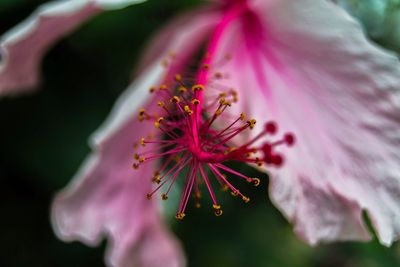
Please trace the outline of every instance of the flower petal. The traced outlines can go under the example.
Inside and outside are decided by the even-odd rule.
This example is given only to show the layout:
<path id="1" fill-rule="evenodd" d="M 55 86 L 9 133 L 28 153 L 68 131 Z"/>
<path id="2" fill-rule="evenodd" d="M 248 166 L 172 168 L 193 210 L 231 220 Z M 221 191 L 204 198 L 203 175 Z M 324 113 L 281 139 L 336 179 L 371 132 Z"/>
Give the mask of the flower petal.
<path id="1" fill-rule="evenodd" d="M 156 202 L 145 199 L 146 194 L 152 190 L 151 179 L 154 169 L 152 164 L 147 163 L 135 171 L 131 169 L 133 149 L 132 144 L 144 136 L 150 135 L 154 127 L 152 122 L 146 121 L 139 124 L 137 120 L 138 109 L 144 107 L 151 115 L 157 108 L 156 101 L 147 90 L 152 86 L 161 84 L 170 72 L 179 70 L 182 66 L 201 44 L 216 22 L 215 14 L 210 14 L 199 21 L 194 15 L 192 23 L 187 23 L 176 29 L 176 33 L 168 37 L 168 42 L 164 43 L 163 52 L 138 78 L 119 99 L 109 117 L 103 125 L 92 137 L 92 144 L 94 151 L 68 187 L 57 196 L 53 204 L 52 213 L 53 226 L 57 234 L 61 239 L 70 240 L 78 239 L 90 245 L 97 245 L 102 238 L 107 236 L 110 240 L 106 259 L 108 266 L 117 267 L 140 266 L 152 267 L 163 266 L 172 267 L 185 265 L 178 243 L 165 230 L 159 217 Z M 173 64 L 166 68 L 161 64 L 171 51 L 178 51 Z"/>
<path id="2" fill-rule="evenodd" d="M 271 169 L 270 197 L 295 226 L 295 230 L 310 244 L 316 244 L 321 241 L 344 240 L 368 240 L 370 236 L 362 219 L 362 210 L 366 210 L 382 243 L 388 245 L 400 237 L 400 63 L 395 56 L 373 45 L 365 38 L 359 25 L 341 9 L 330 2 L 315 0 L 297 0 L 263 1 L 253 0 L 253 11 L 247 14 L 227 32 L 220 50 L 222 55 L 229 51 L 234 58 L 221 69 L 231 76 L 226 86 L 239 86 L 239 106 L 234 112 L 244 111 L 262 121 L 259 126 L 269 120 L 276 120 L 283 131 L 293 131 L 299 140 L 294 147 L 280 149 L 287 159 L 282 169 Z"/>
<path id="3" fill-rule="evenodd" d="M 41 5 L 31 16 L 1 37 L 0 42 L 0 51 L 1 55 L 0 68 L 0 96 L 13 94 L 31 90 L 36 86 L 39 81 L 40 62 L 46 50 L 58 40 L 69 33 L 83 22 L 104 10 L 111 9 L 121 8 L 130 4 L 143 2 L 143 0 L 69 0 L 67 1 L 55 1 Z"/>
<path id="4" fill-rule="evenodd" d="M 183 67 L 182 64 L 186 64 L 189 58 L 200 46 L 217 22 L 220 15 L 219 12 L 208 9 L 206 13 L 205 10 L 199 10 L 199 12 L 193 12 L 185 14 L 173 21 L 160 31 L 150 43 L 143 56 L 138 68 L 139 72 L 147 66 L 156 62 L 160 62 L 170 58 L 170 72 L 172 72 L 171 66 L 177 71 Z M 129 90 L 119 98 L 114 109 L 109 117 L 99 130 L 95 132 L 91 138 L 91 143 L 95 146 L 107 141 L 114 133 L 119 131 L 124 125 L 132 120 L 132 116 L 137 114 L 138 107 L 132 105 L 136 100 L 136 96 L 131 99 Z M 147 89 L 140 92 L 140 96 L 148 95 L 148 88 L 156 83 L 148 84 Z"/>
<path id="5" fill-rule="evenodd" d="M 132 266 L 132 262 L 141 262 L 140 266 L 157 266 L 151 264 L 153 260 L 145 256 L 142 248 L 143 244 L 150 243 L 153 252 L 157 253 L 157 259 L 162 260 L 166 266 L 182 266 L 184 259 L 178 244 L 160 224 L 162 223 L 158 213 L 157 203 L 146 199 L 145 195 L 151 191 L 151 176 L 155 166 L 149 163 L 143 166 L 138 170 L 132 170 L 132 144 L 142 136 L 147 136 L 154 127 L 149 123 L 138 126 L 134 121 L 132 121 L 115 134 L 110 142 L 103 144 L 89 157 L 70 185 L 56 197 L 53 204 L 52 213 L 53 227 L 60 238 L 67 241 L 78 239 L 89 245 L 98 245 L 102 238 L 106 236 L 110 238 L 110 242 L 107 253 L 107 263 L 113 267 L 125 267 Z M 159 64 L 155 64 L 139 81 L 131 86 L 129 99 L 135 99 L 131 106 L 144 107 L 149 96 L 141 94 L 143 90 L 147 92 L 148 85 L 157 82 L 161 78 L 154 73 L 162 73 L 163 69 Z"/>
<path id="6" fill-rule="evenodd" d="M 216 19 L 220 16 L 219 11 L 216 6 L 209 5 L 209 6 L 201 8 L 196 9 L 192 11 L 187 12 L 177 17 L 169 23 L 162 27 L 149 43 L 146 48 L 146 50 L 137 67 L 137 71 L 141 70 L 161 56 L 164 51 L 165 44 L 169 42 L 171 38 L 171 36 L 175 36 L 179 35 L 180 28 L 184 25 L 189 24 L 200 28 L 198 29 L 204 28 L 200 25 L 209 24 L 216 24 Z M 198 36 L 192 36 L 196 39 L 187 44 L 190 46 L 191 42 L 192 43 L 198 44 L 198 38 L 204 38 L 204 32 L 199 32 Z M 209 31 L 209 29 L 205 28 L 201 31 Z M 176 50 L 171 52 L 177 52 Z"/>

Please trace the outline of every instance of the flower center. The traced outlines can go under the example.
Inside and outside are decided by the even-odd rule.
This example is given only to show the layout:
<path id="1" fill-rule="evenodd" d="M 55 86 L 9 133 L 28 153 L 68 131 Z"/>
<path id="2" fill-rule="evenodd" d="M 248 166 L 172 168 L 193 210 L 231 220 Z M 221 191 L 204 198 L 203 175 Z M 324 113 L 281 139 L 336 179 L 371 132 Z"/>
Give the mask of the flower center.
<path id="1" fill-rule="evenodd" d="M 243 141 L 245 132 L 252 131 L 256 123 L 256 119 L 248 118 L 242 113 L 233 118 L 225 111 L 238 101 L 238 95 L 235 90 L 224 87 L 210 89 L 210 79 L 220 80 L 224 78 L 223 74 L 217 72 L 211 75 L 210 68 L 220 40 L 228 25 L 247 10 L 246 2 L 240 1 L 228 8 L 216 28 L 207 48 L 207 54 L 201 62 L 201 66 L 194 83 L 183 79 L 180 74 L 175 74 L 173 82 L 150 88 L 150 92 L 156 94 L 158 99 L 159 114 L 149 114 L 144 108 L 139 111 L 139 121 L 153 120 L 158 132 L 157 136 L 141 137 L 139 149 L 134 156 L 137 161 L 133 165 L 133 169 L 138 169 L 141 165 L 154 160 L 163 159 L 160 168 L 154 172 L 152 181 L 158 185 L 153 191 L 147 194 L 147 198 L 151 199 L 155 193 L 163 189 L 160 197 L 167 201 L 170 190 L 178 179 L 182 179 L 185 184 L 176 218 L 183 219 L 190 196 L 194 196 L 196 207 L 200 207 L 201 188 L 204 184 L 212 200 L 212 206 L 216 216 L 222 215 L 222 210 L 214 192 L 215 183 L 219 183 L 224 191 L 230 191 L 233 196 L 239 196 L 245 203 L 249 202 L 250 198 L 242 194 L 230 181 L 232 176 L 257 186 L 261 183 L 259 178 L 249 177 L 227 166 L 226 162 L 239 162 L 253 164 L 260 167 L 264 165 L 279 167 L 284 163 L 284 157 L 275 151 L 276 147 L 285 144 L 289 146 L 293 145 L 295 140 L 294 135 L 289 133 L 285 134 L 283 138 L 273 142 L 261 142 L 265 137 L 275 135 L 278 129 L 275 122 L 267 122 L 262 130 L 252 138 Z M 206 90 L 211 90 L 206 99 L 202 93 Z"/>
<path id="2" fill-rule="evenodd" d="M 227 162 L 239 162 L 253 164 L 259 166 L 266 165 L 280 167 L 284 160 L 283 156 L 275 151 L 275 147 L 282 145 L 293 146 L 295 138 L 293 134 L 285 134 L 283 138 L 273 142 L 265 142 L 260 145 L 260 141 L 266 137 L 275 135 L 278 129 L 275 122 L 266 123 L 262 131 L 246 142 L 242 142 L 244 132 L 253 130 L 257 120 L 249 118 L 243 113 L 234 118 L 224 112 L 239 100 L 237 92 L 231 89 L 219 92 L 213 97 L 205 98 L 202 104 L 196 97 L 199 91 L 207 90 L 204 85 L 197 84 L 190 87 L 183 82 L 181 75 L 175 75 L 175 81 L 171 85 L 163 84 L 157 88 L 153 87 L 149 90 L 160 99 L 157 103 L 162 115 L 158 114 L 151 115 L 144 109 L 139 110 L 139 121 L 153 121 L 158 133 L 156 136 L 143 137 L 134 156 L 136 161 L 133 165 L 133 169 L 138 169 L 141 165 L 154 160 L 164 159 L 159 169 L 155 171 L 152 180 L 158 186 L 146 196 L 150 199 L 157 192 L 164 188 L 161 198 L 166 200 L 171 189 L 177 179 L 183 179 L 185 185 L 176 219 L 183 219 L 190 196 L 193 194 L 196 202 L 196 208 L 200 206 L 201 186 L 205 185 L 210 195 L 215 215 L 222 216 L 222 210 L 215 195 L 213 183 L 218 182 L 224 191 L 230 190 L 233 196 L 239 196 L 245 203 L 249 202 L 250 198 L 242 194 L 231 182 L 230 176 L 243 180 L 256 186 L 260 185 L 260 179 L 251 177 L 236 171 L 225 164 Z M 219 74 L 213 79 L 219 79 L 221 75 Z"/>

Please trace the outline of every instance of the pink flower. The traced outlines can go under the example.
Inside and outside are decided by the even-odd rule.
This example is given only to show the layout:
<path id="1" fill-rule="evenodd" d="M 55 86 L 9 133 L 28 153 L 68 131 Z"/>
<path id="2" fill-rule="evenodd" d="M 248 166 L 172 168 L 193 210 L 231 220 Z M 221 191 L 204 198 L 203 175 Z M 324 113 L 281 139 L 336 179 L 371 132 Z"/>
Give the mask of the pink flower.
<path id="1" fill-rule="evenodd" d="M 175 21 L 157 36 L 145 55 L 142 64 L 144 70 L 117 102 L 113 112 L 92 139 L 93 152 L 70 186 L 57 197 L 53 206 L 53 221 L 57 234 L 64 240 L 79 239 L 90 245 L 97 244 L 104 235 L 112 239 L 107 260 L 110 266 L 130 266 L 133 262 L 140 266 L 178 266 L 183 264 L 178 246 L 162 227 L 154 200 L 144 200 L 145 194 L 153 195 L 150 180 L 154 170 L 165 169 L 154 175 L 153 180 L 163 186 L 155 190 L 169 190 L 164 181 L 174 182 L 186 164 L 189 168 L 186 172 L 186 185 L 177 217 L 182 220 L 190 193 L 198 194 L 196 187 L 202 180 L 211 195 L 216 216 L 222 213 L 208 180 L 218 180 L 236 195 L 240 193 L 232 183 L 241 177 L 257 185 L 259 181 L 227 168 L 223 163 L 230 160 L 266 165 L 285 165 L 281 168 L 268 167 L 271 176 L 270 195 L 275 204 L 295 226 L 295 230 L 308 244 L 337 240 L 369 240 L 370 236 L 362 219 L 362 210 L 367 211 L 382 244 L 389 245 L 400 236 L 400 201 L 399 104 L 400 65 L 397 57 L 367 42 L 359 25 L 342 10 L 329 1 L 313 0 L 237 0 L 194 12 Z M 193 91 L 187 87 L 187 78 L 174 75 L 185 71 L 190 59 L 205 41 L 209 42 L 207 53 L 195 78 Z M 289 149 L 259 139 L 278 130 L 272 120 L 277 121 L 281 132 L 294 132 L 297 140 L 296 145 Z M 153 159 L 174 154 L 177 163 L 172 168 L 164 167 L 157 168 Z M 147 147 L 138 150 L 133 172 L 129 167 L 132 162 L 132 144 L 135 140 Z M 146 137 L 154 128 L 154 123 L 168 138 L 166 143 L 159 139 Z M 256 118 L 256 125 L 250 120 L 229 128 L 231 122 L 240 123 L 242 111 Z M 19 63 L 10 56 L 8 63 L 10 73 L 19 73 Z M 13 76 L 0 70 L 0 89 L 3 80 L 14 80 Z M 148 151 L 154 142 L 166 148 L 165 152 Z M 276 144 L 293 144 L 292 135 L 287 135 Z M 239 144 L 236 149 L 229 146 L 222 136 Z M 214 127 L 214 116 L 227 121 Z M 153 112 L 162 110 L 166 116 L 153 118 Z M 175 96 L 171 90 L 178 86 L 184 86 Z M 200 116 L 201 111 L 209 114 L 209 121 Z M 229 182 L 221 173 L 231 173 Z M 258 153 L 249 158 L 245 155 L 250 152 Z M 212 174 L 208 176 L 203 168 L 208 168 Z M 237 104 L 227 107 L 238 97 Z M 161 175 L 169 171 L 169 176 Z"/>

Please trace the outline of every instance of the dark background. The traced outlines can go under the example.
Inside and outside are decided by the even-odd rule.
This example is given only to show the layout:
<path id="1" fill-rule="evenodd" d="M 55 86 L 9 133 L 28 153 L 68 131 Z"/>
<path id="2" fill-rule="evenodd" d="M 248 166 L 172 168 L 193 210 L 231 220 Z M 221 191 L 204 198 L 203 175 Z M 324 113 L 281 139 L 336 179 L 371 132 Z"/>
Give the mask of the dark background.
<path id="1" fill-rule="evenodd" d="M 65 186 L 89 151 L 87 144 L 88 136 L 99 126 L 110 110 L 114 101 L 130 81 L 132 71 L 142 50 L 151 34 L 175 15 L 198 4 L 197 0 L 151 0 L 145 4 L 129 7 L 122 10 L 106 12 L 89 21 L 68 37 L 60 41 L 48 52 L 42 64 L 43 82 L 38 93 L 15 98 L 0 99 L 0 200 L 0 267 L 73 267 L 104 266 L 103 257 L 105 242 L 98 248 L 89 248 L 77 242 L 66 244 L 55 238 L 49 223 L 49 206 L 55 193 Z M 207 209 L 189 210 L 190 215 L 182 222 L 171 221 L 171 226 L 184 245 L 190 266 L 229 267 L 243 266 L 256 267 L 264 266 L 295 267 L 390 267 L 400 266 L 400 246 L 396 244 L 390 248 L 383 247 L 375 240 L 369 243 L 340 243 L 310 248 L 294 235 L 291 227 L 268 199 L 266 184 L 248 193 L 252 199 L 251 203 L 245 204 L 229 197 L 224 198 L 224 216 L 217 218 Z M 37 6 L 46 1 L 32 0 L 0 0 L 0 34 L 28 16 Z"/>

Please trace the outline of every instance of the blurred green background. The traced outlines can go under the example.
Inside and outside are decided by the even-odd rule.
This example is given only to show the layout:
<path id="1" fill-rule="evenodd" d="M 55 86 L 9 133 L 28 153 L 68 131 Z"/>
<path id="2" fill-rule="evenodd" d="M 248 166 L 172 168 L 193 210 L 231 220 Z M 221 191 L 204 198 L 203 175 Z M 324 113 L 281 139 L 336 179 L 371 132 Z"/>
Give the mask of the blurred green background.
<path id="1" fill-rule="evenodd" d="M 103 257 L 105 242 L 98 248 L 89 248 L 77 242 L 67 244 L 55 239 L 49 223 L 49 205 L 55 193 L 66 185 L 88 152 L 87 137 L 99 126 L 110 110 L 116 98 L 128 84 L 136 61 L 151 34 L 175 15 L 200 4 L 200 0 L 149 0 L 148 3 L 102 14 L 86 23 L 71 35 L 57 43 L 43 59 L 43 84 L 36 94 L 15 98 L 0 99 L 0 179 L 1 214 L 0 227 L 0 267 L 89 267 L 104 266 Z M 184 245 L 188 258 L 189 266 L 230 267 L 244 266 L 255 267 L 389 267 L 400 266 L 400 246 L 396 244 L 390 248 L 383 247 L 375 240 L 369 243 L 340 243 L 310 248 L 294 235 L 291 227 L 268 199 L 266 185 L 249 192 L 252 202 L 248 205 L 227 196 L 224 200 L 224 216 L 217 218 L 207 209 L 189 210 L 190 215 L 182 222 L 171 221 L 171 226 Z M 400 39 L 396 34 L 400 24 L 400 12 L 396 1 L 364 1 L 370 6 L 362 6 L 362 1 L 348 1 L 346 5 L 350 13 L 358 17 L 365 24 L 369 36 L 382 45 L 400 52 Z M 0 0 L 0 35 L 26 17 L 40 4 L 46 2 L 39 0 Z M 376 2 L 386 2 L 383 11 L 381 5 L 375 6 Z"/>

